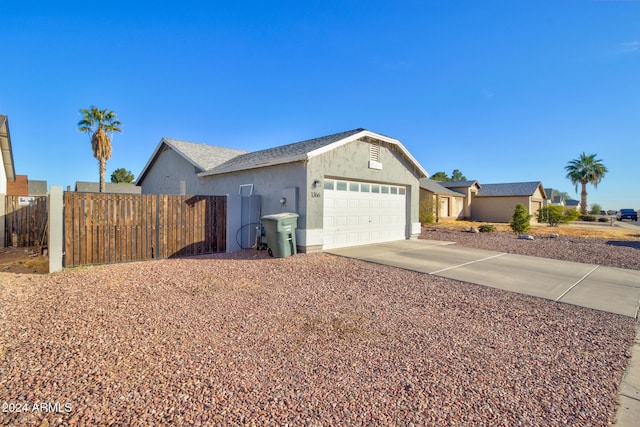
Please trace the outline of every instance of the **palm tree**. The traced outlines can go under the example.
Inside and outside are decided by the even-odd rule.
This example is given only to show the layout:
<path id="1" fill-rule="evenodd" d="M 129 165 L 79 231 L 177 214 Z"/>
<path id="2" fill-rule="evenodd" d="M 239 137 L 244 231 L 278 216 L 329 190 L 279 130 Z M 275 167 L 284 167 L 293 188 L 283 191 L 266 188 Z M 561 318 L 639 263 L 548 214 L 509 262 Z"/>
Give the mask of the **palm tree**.
<path id="1" fill-rule="evenodd" d="M 89 109 L 80 109 L 80 113 L 84 116 L 78 123 L 78 130 L 91 135 L 91 140 L 93 153 L 99 164 L 100 184 L 100 192 L 105 192 L 105 187 L 106 163 L 111 157 L 112 152 L 111 139 L 107 132 L 121 132 L 121 122 L 118 121 L 115 113 L 106 109 L 101 110 L 92 105 Z"/>
<path id="2" fill-rule="evenodd" d="M 581 200 L 581 212 L 586 215 L 588 207 L 587 202 L 587 194 L 586 187 L 587 183 L 592 184 L 596 189 L 598 184 L 608 171 L 606 167 L 601 160 L 595 158 L 597 154 L 593 154 L 587 155 L 583 152 L 578 159 L 571 160 L 565 167 L 567 173 L 566 177 L 575 185 L 575 190 L 577 193 L 578 183 L 582 185 Z"/>

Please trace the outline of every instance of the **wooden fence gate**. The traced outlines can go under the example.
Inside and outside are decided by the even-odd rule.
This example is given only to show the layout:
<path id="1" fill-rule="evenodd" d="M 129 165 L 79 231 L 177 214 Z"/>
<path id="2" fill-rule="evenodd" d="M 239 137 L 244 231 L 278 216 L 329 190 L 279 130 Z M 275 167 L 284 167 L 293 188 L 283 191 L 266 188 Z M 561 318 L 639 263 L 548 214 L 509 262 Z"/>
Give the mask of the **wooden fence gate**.
<path id="1" fill-rule="evenodd" d="M 186 196 L 135 194 L 116 194 L 64 192 L 64 267 L 84 265 L 136 261 L 191 255 L 199 255 L 226 251 L 226 196 Z"/>
<path id="2" fill-rule="evenodd" d="M 15 245 L 19 247 L 41 246 L 46 245 L 47 241 L 46 229 L 48 217 L 47 204 L 47 196 L 32 196 L 28 197 L 18 196 L 5 196 L 5 226 L 6 246 L 10 246 Z"/>

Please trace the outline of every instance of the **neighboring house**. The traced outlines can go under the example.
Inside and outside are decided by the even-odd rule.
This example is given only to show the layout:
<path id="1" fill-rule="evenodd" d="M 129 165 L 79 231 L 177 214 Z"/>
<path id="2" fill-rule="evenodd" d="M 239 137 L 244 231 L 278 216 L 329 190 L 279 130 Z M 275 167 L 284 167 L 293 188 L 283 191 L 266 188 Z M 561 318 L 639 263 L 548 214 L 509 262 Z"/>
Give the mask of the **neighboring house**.
<path id="1" fill-rule="evenodd" d="M 15 175 L 15 181 L 7 183 L 7 187 L 6 194 L 10 196 L 28 196 L 29 194 L 28 175 Z"/>
<path id="2" fill-rule="evenodd" d="M 28 179 L 28 175 L 15 175 L 15 182 L 7 182 L 7 189 L 6 194 L 12 196 L 47 196 L 47 181 L 33 180 Z"/>
<path id="3" fill-rule="evenodd" d="M 578 212 L 581 208 L 581 204 L 580 201 L 571 199 L 567 199 L 566 201 L 565 199 L 565 206 L 569 209 L 578 210 Z"/>
<path id="4" fill-rule="evenodd" d="M 464 215 L 465 202 L 466 196 L 462 193 L 454 191 L 443 186 L 441 182 L 431 180 L 423 177 L 420 181 L 420 197 L 421 203 L 431 197 L 431 206 L 433 206 L 437 221 L 444 219 L 463 219 Z"/>
<path id="5" fill-rule="evenodd" d="M 547 195 L 540 182 L 525 182 L 490 184 L 479 184 L 476 180 L 452 182 L 437 182 L 422 179 L 423 199 L 427 193 L 433 196 L 443 193 L 442 188 L 453 192 L 448 200 L 439 205 L 439 212 L 443 213 L 446 208 L 450 218 L 467 219 L 484 222 L 509 222 L 515 209 L 516 204 L 520 203 L 524 205 L 535 221 L 538 210 L 544 205 Z M 461 209 L 459 203 L 463 203 Z M 443 214 L 442 218 L 447 218 Z"/>
<path id="6" fill-rule="evenodd" d="M 141 194 L 141 187 L 135 185 L 131 183 L 106 183 L 105 193 L 130 194 Z M 75 191 L 85 193 L 99 193 L 100 187 L 98 182 L 85 182 L 77 181 L 75 185 Z"/>
<path id="7" fill-rule="evenodd" d="M 43 196 L 47 195 L 48 184 L 46 180 L 28 180 L 28 188 L 29 196 Z"/>
<path id="8" fill-rule="evenodd" d="M 473 219 L 472 206 L 476 196 L 481 188 L 480 184 L 474 180 L 468 180 L 464 181 L 439 182 L 442 186 L 456 192 L 461 193 L 465 196 L 464 200 L 463 215 L 463 219 Z"/>
<path id="9" fill-rule="evenodd" d="M 419 179 L 427 177 L 427 172 L 398 140 L 362 128 L 254 152 L 250 152 L 162 138 L 135 184 L 142 186 L 142 193 L 160 193 L 214 195 L 239 194 L 241 190 L 262 196 L 261 215 L 285 212 L 299 213 L 296 237 L 299 250 L 305 252 L 417 237 L 420 232 L 419 215 Z"/>
<path id="10" fill-rule="evenodd" d="M 552 188 L 545 188 L 546 198 L 544 202 L 544 206 L 550 205 L 557 206 L 565 206 L 565 197 L 560 193 Z"/>
<path id="11" fill-rule="evenodd" d="M 472 218 L 477 221 L 492 222 L 509 222 L 517 204 L 523 204 L 534 221 L 537 217 L 537 212 L 542 208 L 544 201 L 547 197 L 541 182 L 523 182 L 491 184 L 483 184 L 473 201 L 472 208 Z"/>
<path id="12" fill-rule="evenodd" d="M 13 156 L 11 140 L 9 129 L 8 118 L 4 115 L 0 115 L 0 248 L 5 247 L 6 243 L 5 238 L 5 196 L 7 193 L 7 185 L 14 182 L 16 178 Z"/>

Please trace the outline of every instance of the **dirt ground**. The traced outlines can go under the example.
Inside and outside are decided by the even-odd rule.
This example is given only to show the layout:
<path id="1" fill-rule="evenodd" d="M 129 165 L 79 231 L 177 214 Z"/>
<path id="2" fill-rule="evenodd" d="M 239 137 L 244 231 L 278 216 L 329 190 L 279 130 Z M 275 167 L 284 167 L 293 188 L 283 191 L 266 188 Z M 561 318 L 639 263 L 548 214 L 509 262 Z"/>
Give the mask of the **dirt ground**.
<path id="1" fill-rule="evenodd" d="M 26 273 L 47 274 L 49 266 L 49 261 L 47 256 L 38 255 L 34 247 L 6 247 L 0 249 L 0 272 L 24 274 Z"/>
<path id="2" fill-rule="evenodd" d="M 562 225 L 555 227 L 551 227 L 545 224 L 536 224 L 532 223 L 529 234 L 543 236 L 547 236 L 553 233 L 563 236 L 568 236 L 588 238 L 598 238 L 622 240 L 636 240 L 640 238 L 638 231 L 631 229 L 619 227 L 616 222 L 611 223 L 592 223 L 576 221 L 566 225 Z M 478 227 L 481 225 L 491 224 L 495 226 L 498 231 L 511 231 L 510 226 L 504 223 L 491 223 L 455 220 L 441 221 L 441 222 L 428 226 L 434 228 L 460 230 L 469 230 L 471 226 Z"/>

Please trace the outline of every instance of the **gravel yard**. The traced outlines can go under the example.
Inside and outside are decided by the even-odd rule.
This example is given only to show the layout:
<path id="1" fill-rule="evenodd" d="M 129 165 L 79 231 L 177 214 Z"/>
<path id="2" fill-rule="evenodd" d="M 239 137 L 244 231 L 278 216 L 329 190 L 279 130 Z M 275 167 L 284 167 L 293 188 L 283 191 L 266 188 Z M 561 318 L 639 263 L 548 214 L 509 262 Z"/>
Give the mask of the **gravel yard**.
<path id="1" fill-rule="evenodd" d="M 0 425 L 421 425 L 571 425 L 606 426 L 614 420 L 618 387 L 628 359 L 636 322 L 630 318 L 450 280 L 324 254 L 305 254 L 283 259 L 266 258 L 264 252 L 243 251 L 239 254 L 82 268 L 52 275 L 0 273 Z"/>
<path id="2" fill-rule="evenodd" d="M 617 240 L 598 238 L 586 238 L 566 236 L 560 236 L 556 238 L 548 237 L 552 232 L 542 235 L 534 235 L 534 240 L 519 239 L 511 232 L 473 233 L 467 231 L 451 230 L 428 227 L 423 229 L 420 239 L 452 241 L 462 246 L 525 255 L 541 257 L 613 267 L 640 270 L 640 239 L 632 240 Z"/>

